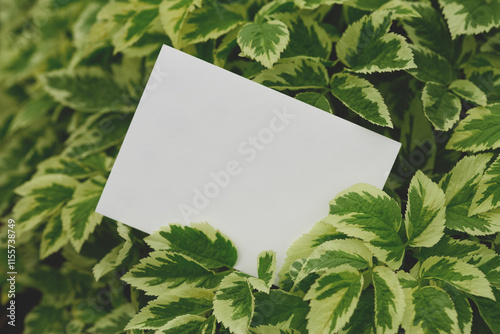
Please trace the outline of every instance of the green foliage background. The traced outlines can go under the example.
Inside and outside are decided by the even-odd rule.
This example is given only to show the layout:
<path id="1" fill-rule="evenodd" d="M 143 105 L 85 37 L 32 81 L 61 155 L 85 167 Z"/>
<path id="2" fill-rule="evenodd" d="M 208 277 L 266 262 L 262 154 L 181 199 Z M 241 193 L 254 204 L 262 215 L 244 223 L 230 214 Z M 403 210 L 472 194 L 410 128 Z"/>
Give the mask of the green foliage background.
<path id="1" fill-rule="evenodd" d="M 368 0 L 125 0 L 117 1 L 61 0 L 0 0 L 0 173 L 1 257 L 7 259 L 7 219 L 16 219 L 16 301 L 28 295 L 33 307 L 25 318 L 19 309 L 17 324 L 26 333 L 398 333 L 500 333 L 500 157 L 500 2 L 496 0 L 440 0 L 436 1 Z M 259 257 L 259 277 L 251 277 L 233 269 L 238 253 L 230 240 L 207 224 L 167 226 L 150 236 L 94 213 L 94 209 L 162 43 L 167 44 L 401 142 L 403 147 L 383 192 L 368 185 L 356 185 L 337 195 L 330 203 L 330 214 L 290 247 L 285 265 L 279 272 L 279 286 L 272 286 L 276 272 L 274 252 L 265 250 Z M 1 260 L 2 304 L 8 303 L 5 262 Z"/>

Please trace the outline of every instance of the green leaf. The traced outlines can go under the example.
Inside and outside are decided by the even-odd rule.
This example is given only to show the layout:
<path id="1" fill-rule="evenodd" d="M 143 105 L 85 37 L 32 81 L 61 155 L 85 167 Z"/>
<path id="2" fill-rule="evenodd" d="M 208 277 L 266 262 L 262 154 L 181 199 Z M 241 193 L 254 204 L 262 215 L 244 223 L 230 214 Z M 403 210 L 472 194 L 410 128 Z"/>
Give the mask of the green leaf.
<path id="1" fill-rule="evenodd" d="M 396 70 L 402 70 L 416 67 L 414 65 L 412 51 L 403 37 L 394 33 L 389 33 L 389 29 L 392 22 L 392 11 L 377 11 L 368 16 L 365 16 L 348 27 L 336 45 L 336 50 L 338 58 L 347 66 L 352 70 L 360 73 L 389 72 Z"/>
<path id="2" fill-rule="evenodd" d="M 162 25 L 165 31 L 172 41 L 174 47 L 179 48 L 182 34 L 182 30 L 186 20 L 187 15 L 197 7 L 201 7 L 202 0 L 163 0 L 159 7 L 159 13 Z"/>
<path id="3" fill-rule="evenodd" d="M 212 310 L 212 305 L 214 294 L 211 290 L 188 287 L 165 292 L 156 299 L 152 301 L 137 314 L 133 318 L 127 325 L 125 329 L 129 330 L 132 329 L 158 329 L 163 327 L 173 320 L 180 316 L 187 315 L 192 315 L 201 316 Z"/>
<path id="4" fill-rule="evenodd" d="M 394 271 L 386 267 L 378 266 L 372 270 L 372 279 L 375 291 L 375 324 L 377 329 L 377 333 L 397 333 L 403 318 L 405 305 L 405 298 L 403 290 Z"/>
<path id="5" fill-rule="evenodd" d="M 61 333 L 66 331 L 67 319 L 66 312 L 62 309 L 58 308 L 48 305 L 36 305 L 26 316 L 24 323 L 24 333 L 28 334 L 51 333 Z"/>
<path id="6" fill-rule="evenodd" d="M 407 33 L 413 44 L 427 48 L 437 53 L 447 59 L 451 58 L 453 51 L 453 43 L 449 32 L 445 22 L 439 11 L 433 8 L 430 3 L 412 2 L 411 7 L 417 15 L 412 17 L 408 17 L 403 20 L 403 26 Z"/>
<path id="7" fill-rule="evenodd" d="M 445 220 L 445 195 L 441 188 L 425 175 L 421 171 L 417 171 L 410 184 L 408 192 L 408 202 L 405 217 L 406 234 L 408 238 L 408 245 L 415 247 L 431 247 L 439 241 L 444 234 Z"/>
<path id="8" fill-rule="evenodd" d="M 397 203 L 385 193 L 376 187 L 366 184 L 358 184 L 339 193 L 330 203 L 330 215 L 328 221 L 341 232 L 353 237 L 359 238 L 367 242 L 367 246 L 380 261 L 385 262 L 391 269 L 397 269 L 401 266 L 405 250 L 405 246 L 401 238 L 398 233 L 401 225 L 401 210 Z"/>
<path id="9" fill-rule="evenodd" d="M 269 294 L 261 292 L 255 293 L 255 313 L 251 323 L 251 327 L 256 327 L 261 326 L 272 325 L 284 330 L 290 328 L 295 329 L 301 333 L 305 333 L 307 323 L 306 316 L 309 311 L 309 305 L 301 298 L 281 290 L 276 290 L 270 290 Z"/>
<path id="10" fill-rule="evenodd" d="M 237 42 L 241 49 L 244 56 L 256 60 L 266 67 L 271 68 L 279 59 L 281 54 L 286 47 L 289 41 L 289 32 L 286 24 L 278 20 L 272 20 L 267 22 L 254 22 L 245 24 L 238 33 Z"/>
<path id="11" fill-rule="evenodd" d="M 301 92 L 303 93 L 299 93 L 294 97 L 297 99 L 315 107 L 327 112 L 332 113 L 332 109 L 330 104 L 327 98 L 322 94 L 315 92 Z"/>
<path id="12" fill-rule="evenodd" d="M 470 296 L 476 305 L 482 318 L 486 323 L 490 329 L 494 334 L 500 333 L 500 289 L 496 288 L 492 288 L 494 293 L 496 301 L 490 299 L 474 296 Z"/>
<path id="13" fill-rule="evenodd" d="M 167 251 L 156 251 L 149 254 L 149 257 L 142 259 L 139 264 L 135 266 L 122 277 L 123 280 L 135 287 L 144 291 L 149 295 L 159 295 L 165 292 L 165 289 L 183 288 L 185 286 L 203 288 L 215 288 L 220 281 L 221 276 L 217 276 L 213 271 L 207 269 L 194 260 L 184 255 Z"/>
<path id="14" fill-rule="evenodd" d="M 443 10 L 443 13 L 447 21 L 451 33 L 454 39 L 459 35 L 467 34 L 465 35 L 477 34 L 488 31 L 494 27 L 500 26 L 500 5 L 497 1 L 483 0 L 438 0 Z"/>
<path id="15" fill-rule="evenodd" d="M 34 178 L 15 189 L 15 193 L 24 197 L 17 202 L 13 209 L 12 214 L 15 219 L 19 222 L 16 227 L 19 233 L 30 230 L 43 222 L 48 218 L 58 213 L 61 208 L 66 202 L 70 200 L 78 183 L 76 180 L 68 176 L 59 174 L 52 174 Z"/>
<path id="16" fill-rule="evenodd" d="M 488 211 L 500 207 L 500 157 L 498 157 L 486 171 L 480 180 L 476 193 L 472 201 L 472 203 L 469 209 L 469 216 L 487 212 Z"/>
<path id="17" fill-rule="evenodd" d="M 288 89 L 293 90 L 316 88 L 320 89 L 328 86 L 328 74 L 326 69 L 324 66 L 318 59 L 305 57 L 295 57 L 291 58 L 284 58 L 272 68 L 263 70 L 255 76 L 253 80 L 268 87 L 280 90 Z"/>
<path id="18" fill-rule="evenodd" d="M 357 305 L 363 286 L 363 276 L 354 268 L 347 266 L 343 266 L 329 270 L 314 283 L 304 298 L 310 301 L 310 310 L 307 317 L 308 321 L 307 329 L 311 333 L 325 334 L 338 332 L 344 327 L 351 317 Z"/>
<path id="19" fill-rule="evenodd" d="M 113 334 L 117 333 L 122 332 L 125 326 L 136 313 L 134 306 L 130 303 L 127 303 L 115 308 L 110 312 L 97 320 L 94 325 L 87 330 L 91 333 L 102 334 Z"/>
<path id="20" fill-rule="evenodd" d="M 375 309 L 374 307 L 375 303 L 374 288 L 368 288 L 362 292 L 355 310 L 352 317 L 344 328 L 343 327 L 342 333 L 349 334 L 371 334 L 375 333 Z"/>
<path id="21" fill-rule="evenodd" d="M 237 259 L 237 251 L 233 243 L 227 237 L 207 223 L 192 223 L 191 227 L 172 224 L 164 227 L 145 238 L 146 243 L 155 250 L 168 250 L 181 253 L 195 260 L 207 268 L 212 269 L 223 267 L 233 267 Z"/>
<path id="22" fill-rule="evenodd" d="M 349 108 L 365 119 L 375 124 L 382 126 L 393 127 L 389 112 L 383 98 L 378 90 L 367 80 L 348 73 L 340 73 L 332 76 L 331 81 L 331 93 Z"/>
<path id="23" fill-rule="evenodd" d="M 295 285 L 312 273 L 326 271 L 344 265 L 350 266 L 356 269 L 365 269 L 372 266 L 372 254 L 362 241 L 354 239 L 346 239 L 344 240 L 334 240 L 325 242 L 315 249 L 302 266 L 295 278 Z"/>
<path id="24" fill-rule="evenodd" d="M 290 40 L 282 55 L 282 58 L 301 56 L 317 57 L 324 59 L 329 59 L 332 49 L 332 44 L 328 35 L 324 28 L 311 16 L 301 15 L 300 11 L 290 13 L 279 13 L 273 15 L 274 18 L 279 20 L 287 25 L 290 35 Z"/>
<path id="25" fill-rule="evenodd" d="M 474 266 L 463 261 L 455 258 L 440 256 L 433 256 L 425 260 L 421 265 L 419 269 L 419 275 L 420 279 L 428 279 L 439 280 L 449 284 L 461 291 L 478 296 L 493 299 L 495 299 L 489 283 L 484 274 Z"/>
<path id="26" fill-rule="evenodd" d="M 407 299 L 405 314 L 402 326 L 407 333 L 423 333 L 428 334 L 443 333 L 459 333 L 457 314 L 453 303 L 449 295 L 443 289 L 436 286 L 427 286 L 423 287 L 416 287 L 411 290 Z"/>
<path id="27" fill-rule="evenodd" d="M 454 92 L 458 96 L 468 101 L 476 104 L 484 107 L 487 103 L 487 98 L 485 93 L 478 88 L 475 84 L 470 81 L 466 80 L 455 80 L 450 84 L 449 89 Z"/>
<path id="28" fill-rule="evenodd" d="M 264 251 L 259 254 L 258 261 L 258 280 L 254 277 L 250 277 L 249 280 L 250 284 L 256 289 L 263 292 L 269 293 L 269 291 L 274 282 L 277 269 L 276 260 L 276 253 L 273 251 Z"/>
<path id="29" fill-rule="evenodd" d="M 40 249 L 40 259 L 43 259 L 52 254 L 58 251 L 67 243 L 69 239 L 66 233 L 63 228 L 63 224 L 60 215 L 56 215 L 50 219 L 44 229 L 41 240 Z"/>
<path id="30" fill-rule="evenodd" d="M 477 152 L 492 149 L 500 148 L 500 104 L 493 104 L 485 107 L 477 107 L 468 111 L 468 116 L 464 119 L 460 121 L 452 136 L 448 142 L 445 148 L 461 151 Z"/>
<path id="31" fill-rule="evenodd" d="M 95 212 L 95 210 L 105 184 L 106 180 L 103 176 L 96 176 L 78 185 L 75 190 L 73 197 L 62 210 L 61 217 L 63 223 L 63 227 L 76 251 L 79 252 L 83 244 L 94 230 L 97 225 L 101 223 L 103 216 Z"/>
<path id="32" fill-rule="evenodd" d="M 487 235 L 500 231 L 500 209 L 496 209 L 480 214 L 469 216 L 469 210 L 472 205 L 472 201 L 477 191 L 478 184 L 485 169 L 487 164 L 492 158 L 492 154 L 480 154 L 475 156 L 466 157 L 459 161 L 455 167 L 450 172 L 444 176 L 440 182 L 441 188 L 445 191 L 446 201 L 446 226 L 451 229 L 467 233 L 473 235 Z"/>
<path id="33" fill-rule="evenodd" d="M 428 82 L 439 83 L 444 85 L 448 85 L 452 78 L 452 69 L 449 63 L 445 58 L 431 50 L 421 46 L 412 45 L 411 47 L 414 57 L 414 61 L 416 65 L 416 68 L 407 69 L 407 72 L 419 80 L 427 83 Z"/>
<path id="34" fill-rule="evenodd" d="M 461 104 L 460 99 L 453 94 L 449 92 L 446 86 L 437 83 L 427 82 L 422 93 L 422 99 L 424 110 L 426 116 L 436 128 L 442 131 L 447 131 L 452 128 L 454 124 L 460 119 Z"/>
<path id="35" fill-rule="evenodd" d="M 214 299 L 213 306 L 214 314 L 218 321 L 228 328 L 235 334 L 246 334 L 250 325 L 254 313 L 255 299 L 251 292 L 251 288 L 247 279 L 235 273 L 232 273 L 222 280 Z"/>
<path id="36" fill-rule="evenodd" d="M 66 69 L 47 72 L 39 77 L 45 90 L 57 101 L 64 105 L 79 111 L 88 112 L 119 110 L 130 111 L 130 107 L 123 103 L 123 91 L 109 74 L 96 67 L 92 67 L 73 70 L 66 70 Z"/>

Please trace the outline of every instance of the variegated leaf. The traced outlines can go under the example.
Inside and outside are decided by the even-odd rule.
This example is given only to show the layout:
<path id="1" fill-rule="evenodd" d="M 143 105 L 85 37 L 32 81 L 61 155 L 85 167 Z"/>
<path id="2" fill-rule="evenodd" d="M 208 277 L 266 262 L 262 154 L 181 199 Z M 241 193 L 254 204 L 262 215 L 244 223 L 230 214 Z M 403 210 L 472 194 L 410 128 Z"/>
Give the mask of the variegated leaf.
<path id="1" fill-rule="evenodd" d="M 408 44 L 402 36 L 394 33 L 389 33 L 389 29 L 392 22 L 392 11 L 377 11 L 369 15 L 365 16 L 348 27 L 336 45 L 336 50 L 338 58 L 347 66 L 352 70 L 361 73 L 388 72 L 413 68 L 415 67 L 412 52 Z"/>
<path id="2" fill-rule="evenodd" d="M 211 290 L 201 289 L 189 287 L 183 288 L 165 292 L 156 299 L 150 302 L 127 324 L 126 329 L 160 329 L 178 317 L 186 315 L 192 315 L 201 316 L 212 310 L 212 306 L 214 294 Z"/>
<path id="3" fill-rule="evenodd" d="M 417 15 L 410 17 L 405 17 L 403 21 L 403 26 L 407 33 L 413 44 L 424 47 L 433 51 L 447 59 L 450 59 L 454 48 L 452 40 L 444 19 L 439 11 L 432 6 L 431 3 L 421 2 L 409 2 L 411 7 Z M 398 0 L 396 0 L 396 3 L 409 3 Z M 430 66 L 434 64 L 426 64 Z"/>
<path id="4" fill-rule="evenodd" d="M 216 1 L 200 1 L 202 5 L 188 13 L 181 29 L 179 47 L 197 43 L 204 42 L 210 39 L 215 39 L 234 29 L 245 22 L 244 15 L 241 11 L 239 6 Z"/>
<path id="5" fill-rule="evenodd" d="M 453 303 L 449 295 L 443 289 L 436 286 L 427 286 L 423 287 L 417 286 L 408 292 L 405 313 L 402 326 L 407 333 L 440 334 L 459 333 L 457 314 Z"/>
<path id="6" fill-rule="evenodd" d="M 237 259 L 237 251 L 233 243 L 227 237 L 207 223 L 192 223 L 191 227 L 174 224 L 164 227 L 145 238 L 146 243 L 155 250 L 168 250 L 186 255 L 195 260 L 207 268 L 212 269 L 223 267 L 233 267 Z"/>
<path id="7" fill-rule="evenodd" d="M 94 230 L 97 225 L 101 223 L 103 216 L 95 212 L 96 207 L 100 197 L 106 181 L 104 177 L 100 176 L 96 176 L 82 183 L 77 186 L 73 195 L 73 199 L 66 204 L 62 211 L 61 216 L 63 227 L 75 249 L 79 252 L 83 244 Z"/>
<path id="8" fill-rule="evenodd" d="M 454 124 L 460 119 L 461 104 L 460 99 L 448 91 L 447 87 L 441 84 L 431 82 L 427 82 L 422 93 L 422 99 L 425 115 L 434 126 L 436 128 L 442 131 L 447 131 L 452 128 Z"/>
<path id="9" fill-rule="evenodd" d="M 400 228 L 402 219 L 401 214 L 401 210 L 397 203 L 385 193 L 376 187 L 366 184 L 358 184 L 339 193 L 330 203 L 330 214 L 328 221 L 341 232 L 353 237 L 359 238 L 367 242 L 367 246 L 380 261 L 384 262 L 393 269 L 398 269 L 402 262 L 405 250 L 405 245 L 398 233 Z"/>
<path id="10" fill-rule="evenodd" d="M 323 93 L 322 94 L 315 92 L 301 92 L 296 95 L 295 98 L 301 101 L 320 109 L 333 114 L 332 109 L 330 103 Z"/>
<path id="11" fill-rule="evenodd" d="M 460 290 L 469 294 L 487 298 L 494 299 L 494 296 L 489 282 L 483 273 L 478 268 L 459 259 L 441 256 L 433 256 L 425 260 L 421 265 L 419 269 L 419 279 L 428 279 L 439 280 L 449 284 Z"/>
<path id="12" fill-rule="evenodd" d="M 41 240 L 40 249 L 40 259 L 43 259 L 52 254 L 60 250 L 69 240 L 67 235 L 63 228 L 63 224 L 60 215 L 56 215 L 50 219 L 44 229 Z"/>
<path id="13" fill-rule="evenodd" d="M 435 245 L 431 248 L 422 248 L 419 253 L 419 257 L 422 261 L 432 256 L 444 256 L 456 258 L 471 264 L 476 264 L 484 257 L 496 253 L 479 242 L 468 240 L 460 240 L 454 239 L 448 236 L 445 236 Z"/>
<path id="14" fill-rule="evenodd" d="M 51 174 L 34 178 L 15 189 L 16 194 L 23 196 L 15 205 L 12 212 L 13 217 L 19 222 L 15 227 L 19 233 L 30 230 L 46 220 L 48 218 L 59 213 L 59 211 L 66 202 L 70 200 L 78 183 L 74 178 L 60 174 Z"/>
<path id="15" fill-rule="evenodd" d="M 122 332 L 126 325 L 134 315 L 135 315 L 136 311 L 134 307 L 131 303 L 127 303 L 115 308 L 110 312 L 97 320 L 92 327 L 88 329 L 88 333 L 102 334 L 106 334 L 117 333 Z"/>
<path id="16" fill-rule="evenodd" d="M 286 47 L 289 41 L 289 32 L 286 24 L 278 20 L 272 20 L 267 22 L 254 22 L 245 24 L 238 33 L 237 42 L 242 51 L 243 55 L 259 62 L 267 68 L 271 68 L 279 59 L 281 54 Z"/>
<path id="17" fill-rule="evenodd" d="M 104 173 L 110 171 L 114 160 L 103 153 L 94 154 L 81 159 L 78 159 L 66 156 L 54 156 L 42 162 L 37 165 L 37 171 L 35 174 L 36 177 L 46 174 L 64 174 L 79 179 L 86 178 L 96 173 Z"/>
<path id="18" fill-rule="evenodd" d="M 372 279 L 375 291 L 375 317 L 376 333 L 378 334 L 397 333 L 403 318 L 405 305 L 405 298 L 404 293 L 397 276 L 395 272 L 387 267 L 379 266 L 372 269 Z"/>
<path id="19" fill-rule="evenodd" d="M 328 241 L 322 244 L 314 250 L 310 256 L 306 260 L 295 277 L 295 284 L 297 284 L 303 279 L 313 272 L 323 272 L 343 265 L 347 265 L 357 269 L 365 269 L 372 266 L 372 254 L 362 241 L 355 239 L 345 239 L 343 240 L 338 240 Z"/>
<path id="20" fill-rule="evenodd" d="M 342 238 L 346 235 L 339 232 L 330 224 L 320 221 L 314 225 L 312 229 L 307 233 L 296 239 L 292 245 L 287 249 L 287 256 L 279 272 L 280 284 L 286 279 L 286 275 L 291 265 L 297 260 L 307 258 L 314 250 L 318 246 L 327 241 Z"/>
<path id="21" fill-rule="evenodd" d="M 135 11 L 120 27 L 118 31 L 113 34 L 112 43 L 115 48 L 114 52 L 117 53 L 122 51 L 133 45 L 135 43 L 154 25 L 156 20 L 158 20 L 159 14 L 158 6 L 144 5 L 144 3 L 136 2 L 134 7 Z"/>
<path id="22" fill-rule="evenodd" d="M 214 298 L 213 306 L 214 314 L 217 320 L 230 329 L 232 333 L 239 334 L 246 334 L 250 325 L 254 313 L 255 299 L 252 293 L 250 285 L 247 279 L 235 273 L 232 273 L 223 279 Z"/>
<path id="23" fill-rule="evenodd" d="M 123 92 L 111 76 L 99 68 L 93 67 L 74 70 L 66 70 L 66 69 L 47 72 L 39 77 L 45 90 L 57 101 L 64 105 L 79 111 L 89 112 L 118 110 L 131 111 L 130 107 L 123 103 Z M 92 95 L 91 99 L 87 98 Z"/>
<path id="24" fill-rule="evenodd" d="M 373 11 L 378 9 L 389 1 L 390 0 L 348 0 L 346 4 L 353 7 L 363 10 L 368 11 Z"/>
<path id="25" fill-rule="evenodd" d="M 92 269 L 93 274 L 96 281 L 97 281 L 102 277 L 113 270 L 115 267 L 116 260 L 120 251 L 123 247 L 123 244 L 120 244 L 107 253 Z"/>
<path id="26" fill-rule="evenodd" d="M 362 291 L 360 298 L 352 316 L 347 324 L 339 333 L 344 334 L 375 334 L 375 303 L 374 288 L 369 288 Z"/>
<path id="27" fill-rule="evenodd" d="M 223 275 L 217 275 L 212 271 L 204 267 L 194 260 L 184 255 L 167 251 L 157 251 L 150 253 L 149 257 L 143 259 L 121 278 L 126 282 L 139 289 L 143 290 L 149 295 L 160 295 L 167 289 L 181 288 L 185 286 L 204 288 L 215 288 L 223 277 Z"/>
<path id="28" fill-rule="evenodd" d="M 320 5 L 330 6 L 334 4 L 342 4 L 346 2 L 348 0 L 297 0 L 295 1 L 298 7 L 302 9 L 317 9 Z"/>
<path id="29" fill-rule="evenodd" d="M 304 298 L 310 301 L 310 310 L 307 316 L 308 322 L 307 328 L 310 333 L 324 334 L 335 333 L 342 329 L 350 319 L 357 305 L 363 286 L 363 276 L 355 269 L 349 266 L 342 266 L 330 270 L 323 274 L 312 286 Z"/>
<path id="30" fill-rule="evenodd" d="M 445 195 L 441 188 L 423 173 L 421 171 L 417 171 L 410 184 L 408 192 L 408 202 L 405 217 L 406 234 L 408 238 L 408 245 L 415 247 L 430 247 L 437 243 L 444 234 L 445 220 Z"/>
<path id="31" fill-rule="evenodd" d="M 186 20 L 187 15 L 197 7 L 201 7 L 202 0 L 163 0 L 159 7 L 159 13 L 163 28 L 172 41 L 174 47 L 179 48 L 182 30 Z"/>
<path id="32" fill-rule="evenodd" d="M 478 188 L 471 205 L 469 209 L 469 216 L 470 216 L 486 212 L 493 209 L 500 207 L 500 157 L 498 157 L 485 172 L 479 182 Z"/>
<path id="33" fill-rule="evenodd" d="M 458 324 L 460 331 L 459 333 L 466 334 L 471 334 L 473 316 L 472 309 L 469 302 L 468 297 L 463 293 L 453 287 L 449 285 L 445 285 L 443 288 L 446 292 L 451 298 L 453 302 L 457 315 Z"/>
<path id="34" fill-rule="evenodd" d="M 389 112 L 383 98 L 378 90 L 367 80 L 348 73 L 340 73 L 332 76 L 331 81 L 331 93 L 349 108 L 365 119 L 375 124 L 382 126 L 393 127 Z"/>
<path id="35" fill-rule="evenodd" d="M 443 10 L 443 13 L 447 21 L 451 35 L 455 38 L 459 35 L 467 34 L 468 35 L 477 34 L 488 31 L 494 27 L 500 26 L 500 3 L 496 1 L 484 0 L 438 0 Z"/>
<path id="36" fill-rule="evenodd" d="M 478 88 L 475 84 L 468 80 L 455 80 L 450 84 L 449 89 L 454 93 L 460 97 L 468 101 L 476 104 L 484 107 L 487 103 L 487 97 L 485 93 Z"/>
<path id="37" fill-rule="evenodd" d="M 255 293 L 255 313 L 251 323 L 251 327 L 258 327 L 271 325 L 277 328 L 285 330 L 289 328 L 295 329 L 301 333 L 305 333 L 307 323 L 306 316 L 309 310 L 309 306 L 307 302 L 296 296 L 281 290 L 270 290 L 269 294 L 261 292 Z"/>
<path id="38" fill-rule="evenodd" d="M 469 210 L 478 187 L 479 182 L 487 164 L 492 158 L 492 154 L 481 154 L 474 156 L 466 157 L 459 161 L 455 167 L 450 172 L 444 176 L 440 182 L 440 187 L 444 190 L 446 198 L 446 226 L 451 229 L 467 233 L 473 235 L 487 235 L 500 231 L 500 209 L 494 209 L 487 212 L 469 216 Z"/>
<path id="39" fill-rule="evenodd" d="M 452 136 L 445 147 L 448 149 L 452 149 L 460 151 L 477 152 L 492 149 L 500 148 L 500 104 L 493 104 L 485 107 L 477 107 L 468 111 L 468 116 L 464 119 L 460 121 Z"/>
<path id="40" fill-rule="evenodd" d="M 181 315 L 170 322 L 161 328 L 156 331 L 155 330 L 155 334 L 188 334 L 199 333 L 201 334 L 206 333 L 205 328 L 206 330 L 207 322 L 206 324 L 207 319 L 205 317 L 193 315 Z"/>
<path id="41" fill-rule="evenodd" d="M 253 80 L 268 87 L 280 90 L 287 90 L 285 89 L 295 90 L 315 88 L 319 89 L 328 87 L 328 74 L 326 69 L 324 66 L 318 59 L 300 56 L 301 57 L 286 58 L 282 59 L 270 69 L 265 69 L 255 76 Z"/>
<path id="42" fill-rule="evenodd" d="M 277 268 L 276 261 L 276 253 L 273 251 L 264 251 L 259 254 L 258 261 L 258 278 L 253 277 L 249 277 L 249 281 L 252 286 L 259 291 L 268 293 L 275 280 Z"/>
<path id="43" fill-rule="evenodd" d="M 286 24 L 289 30 L 290 36 L 290 40 L 282 55 L 282 58 L 301 56 L 316 57 L 324 59 L 329 59 L 332 49 L 332 44 L 328 34 L 322 26 L 315 20 L 313 16 L 302 15 L 299 11 L 292 12 L 278 13 L 273 14 L 273 18 L 277 19 Z"/>
<path id="44" fill-rule="evenodd" d="M 419 80 L 425 82 L 430 82 L 448 85 L 452 78 L 452 69 L 447 59 L 435 52 L 423 46 L 412 45 L 411 49 L 414 56 L 414 61 L 416 65 L 416 68 L 407 69 L 407 72 Z"/>

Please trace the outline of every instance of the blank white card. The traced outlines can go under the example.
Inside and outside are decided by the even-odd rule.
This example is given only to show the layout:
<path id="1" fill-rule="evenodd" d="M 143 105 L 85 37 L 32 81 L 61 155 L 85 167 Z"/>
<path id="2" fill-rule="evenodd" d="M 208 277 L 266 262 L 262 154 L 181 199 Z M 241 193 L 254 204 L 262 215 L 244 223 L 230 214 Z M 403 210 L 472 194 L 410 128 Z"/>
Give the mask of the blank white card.
<path id="1" fill-rule="evenodd" d="M 171 223 L 207 222 L 228 236 L 235 244 L 238 250 L 237 268 L 254 276 L 257 271 L 257 255 L 264 250 L 277 251 L 278 267 L 282 264 L 288 248 L 296 238 L 310 230 L 315 223 L 327 216 L 329 209 L 328 203 L 339 192 L 356 183 L 368 183 L 382 189 L 400 148 L 399 143 L 269 88 L 167 46 L 163 46 L 96 209 L 99 213 L 149 233 Z"/>

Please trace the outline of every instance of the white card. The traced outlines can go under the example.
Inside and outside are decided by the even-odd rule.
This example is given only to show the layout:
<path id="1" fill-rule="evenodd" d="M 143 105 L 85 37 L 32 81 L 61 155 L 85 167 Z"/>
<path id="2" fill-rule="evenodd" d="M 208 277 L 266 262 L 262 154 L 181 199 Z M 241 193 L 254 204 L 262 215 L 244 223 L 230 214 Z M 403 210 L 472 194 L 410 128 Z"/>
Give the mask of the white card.
<path id="1" fill-rule="evenodd" d="M 400 147 L 399 143 L 276 91 L 167 46 L 163 46 L 96 209 L 97 212 L 143 231 L 150 233 L 170 223 L 208 222 L 230 238 L 235 244 L 239 253 L 236 268 L 254 276 L 257 271 L 257 255 L 264 250 L 277 251 L 278 267 L 282 264 L 288 248 L 297 237 L 309 231 L 316 222 L 326 217 L 329 211 L 329 202 L 339 192 L 356 183 L 368 183 L 380 188 L 384 185 Z"/>

